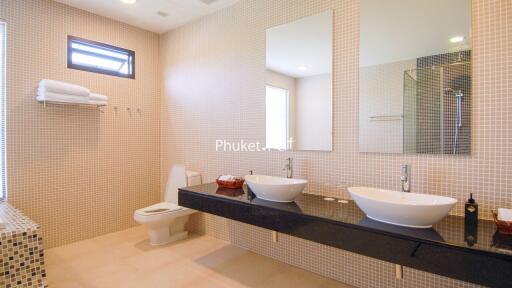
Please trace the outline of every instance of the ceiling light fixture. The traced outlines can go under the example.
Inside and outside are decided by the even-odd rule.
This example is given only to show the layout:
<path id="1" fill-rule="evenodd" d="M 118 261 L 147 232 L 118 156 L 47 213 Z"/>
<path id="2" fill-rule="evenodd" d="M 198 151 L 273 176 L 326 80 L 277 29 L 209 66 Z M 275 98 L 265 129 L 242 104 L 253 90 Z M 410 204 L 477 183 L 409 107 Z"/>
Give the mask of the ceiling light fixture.
<path id="1" fill-rule="evenodd" d="M 450 42 L 453 43 L 459 43 L 464 41 L 464 37 L 462 36 L 457 36 L 450 38 Z"/>
<path id="2" fill-rule="evenodd" d="M 199 0 L 202 2 L 208 5 L 212 4 L 214 2 L 218 0 Z"/>
<path id="3" fill-rule="evenodd" d="M 132 4 L 136 3 L 136 0 L 119 0 L 122 2 L 126 4 Z"/>
<path id="4" fill-rule="evenodd" d="M 306 68 L 308 67 L 306 67 L 302 65 L 298 67 L 298 69 L 303 71 L 308 69 Z"/>

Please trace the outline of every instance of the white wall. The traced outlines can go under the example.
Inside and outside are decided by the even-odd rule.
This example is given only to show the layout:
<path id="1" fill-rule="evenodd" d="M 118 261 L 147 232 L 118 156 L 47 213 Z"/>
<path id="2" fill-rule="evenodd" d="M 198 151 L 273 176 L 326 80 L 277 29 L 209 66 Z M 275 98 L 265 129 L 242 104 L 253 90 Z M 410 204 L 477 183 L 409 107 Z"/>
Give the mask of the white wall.
<path id="1" fill-rule="evenodd" d="M 296 114 L 300 117 L 296 117 L 296 131 L 297 141 L 294 145 L 297 150 L 332 150 L 332 74 L 323 74 L 314 76 L 300 78 L 296 80 Z"/>
<path id="2" fill-rule="evenodd" d="M 403 115 L 404 71 L 416 68 L 416 60 L 409 60 L 366 67 L 361 67 L 360 74 L 359 131 L 359 146 L 361 152 L 376 152 L 403 153 L 403 120 L 391 121 L 375 121 L 378 119 L 370 120 L 374 116 L 386 116 Z"/>
<path id="3" fill-rule="evenodd" d="M 360 66 L 370 66 L 407 60 L 421 57 L 471 49 L 471 0 L 374 0 L 360 0 Z M 449 38 L 460 35 L 465 37 L 464 43 L 450 43 Z"/>

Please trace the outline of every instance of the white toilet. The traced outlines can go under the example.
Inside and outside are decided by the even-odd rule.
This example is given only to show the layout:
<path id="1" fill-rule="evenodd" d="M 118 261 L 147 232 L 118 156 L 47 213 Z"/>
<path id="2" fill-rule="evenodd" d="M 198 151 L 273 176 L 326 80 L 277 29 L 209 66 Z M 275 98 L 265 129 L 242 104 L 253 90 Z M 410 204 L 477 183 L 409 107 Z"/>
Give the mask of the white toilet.
<path id="1" fill-rule="evenodd" d="M 135 221 L 147 227 L 149 234 L 150 245 L 161 245 L 187 238 L 188 232 L 183 228 L 189 217 L 188 216 L 197 211 L 184 207 L 178 206 L 178 188 L 189 186 L 198 185 L 202 183 L 200 173 L 185 170 L 184 166 L 180 165 L 175 165 L 171 171 L 164 196 L 164 202 L 159 203 L 145 208 L 139 209 L 134 212 L 134 217 Z"/>

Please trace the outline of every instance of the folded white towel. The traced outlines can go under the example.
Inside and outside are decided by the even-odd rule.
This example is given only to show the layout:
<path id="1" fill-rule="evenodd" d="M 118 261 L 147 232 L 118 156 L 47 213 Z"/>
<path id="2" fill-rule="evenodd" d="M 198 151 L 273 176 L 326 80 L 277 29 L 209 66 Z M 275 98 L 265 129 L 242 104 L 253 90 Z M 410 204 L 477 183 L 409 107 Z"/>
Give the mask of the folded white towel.
<path id="1" fill-rule="evenodd" d="M 231 175 L 221 175 L 223 176 L 219 176 L 218 180 L 225 181 L 232 181 L 239 180 L 242 178 Z"/>
<path id="2" fill-rule="evenodd" d="M 44 79 L 39 82 L 39 88 L 44 92 L 50 92 L 60 94 L 66 94 L 87 97 L 89 98 L 90 90 L 84 87 L 78 85 L 60 81 Z"/>
<path id="3" fill-rule="evenodd" d="M 89 99 L 93 101 L 103 101 L 107 102 L 108 101 L 108 97 L 104 95 L 93 93 L 92 92 L 89 96 Z"/>
<path id="4" fill-rule="evenodd" d="M 46 91 L 43 87 L 39 87 L 37 91 L 38 95 L 39 96 L 43 96 L 43 98 L 45 94 L 56 95 L 63 95 L 71 97 L 80 98 L 84 100 L 84 101 L 89 99 L 89 97 L 88 96 L 78 95 L 73 95 L 65 93 L 61 93 L 49 91 Z"/>
<path id="5" fill-rule="evenodd" d="M 89 101 L 87 97 L 77 96 L 79 97 L 66 94 L 61 94 L 49 92 L 39 92 L 37 97 L 36 99 L 41 102 L 46 101 L 52 102 L 71 103 L 84 104 L 88 104 Z"/>
<path id="6" fill-rule="evenodd" d="M 512 209 L 499 208 L 498 211 L 498 220 L 503 221 L 512 221 Z"/>

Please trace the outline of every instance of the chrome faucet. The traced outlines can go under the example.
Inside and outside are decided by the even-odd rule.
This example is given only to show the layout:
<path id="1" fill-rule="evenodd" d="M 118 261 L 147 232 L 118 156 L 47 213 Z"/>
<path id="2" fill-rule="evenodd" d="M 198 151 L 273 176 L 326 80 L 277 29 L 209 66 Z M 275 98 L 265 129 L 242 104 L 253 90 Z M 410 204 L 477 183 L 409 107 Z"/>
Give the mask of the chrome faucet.
<path id="1" fill-rule="evenodd" d="M 283 171 L 286 170 L 286 177 L 289 178 L 293 178 L 293 157 L 292 159 L 291 157 L 286 159 L 287 161 L 284 168 L 283 167 Z"/>
<path id="2" fill-rule="evenodd" d="M 409 166 L 406 164 L 405 164 L 401 166 L 401 178 L 400 176 L 401 184 L 401 191 L 404 192 L 410 192 Z"/>

